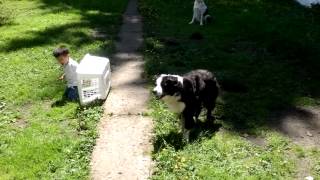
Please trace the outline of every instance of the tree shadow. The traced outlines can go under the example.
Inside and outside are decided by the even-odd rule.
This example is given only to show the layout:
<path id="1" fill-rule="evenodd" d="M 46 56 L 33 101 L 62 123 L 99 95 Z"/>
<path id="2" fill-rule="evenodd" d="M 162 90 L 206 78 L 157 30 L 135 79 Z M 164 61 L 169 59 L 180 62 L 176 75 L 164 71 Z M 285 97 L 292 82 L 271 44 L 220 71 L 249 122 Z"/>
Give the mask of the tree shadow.
<path id="1" fill-rule="evenodd" d="M 93 30 L 91 36 L 87 34 L 82 34 L 83 41 L 77 41 L 73 43 L 77 46 L 81 46 L 83 44 L 88 44 L 94 40 L 98 40 L 105 41 L 109 39 L 118 41 L 115 46 L 118 52 L 112 59 L 111 64 L 115 66 L 120 66 L 123 62 L 127 62 L 129 60 L 134 60 L 137 58 L 133 58 L 133 52 L 142 42 L 142 37 L 137 37 L 133 36 L 133 32 L 140 31 L 141 27 L 138 23 L 139 20 L 136 15 L 130 14 L 136 11 L 135 9 L 130 9 L 131 12 L 127 16 L 122 17 L 123 12 L 118 9 L 124 10 L 127 5 L 128 1 L 126 0 L 116 1 L 112 1 L 107 3 L 100 1 L 74 0 L 67 0 L 62 2 L 58 0 L 38 0 L 43 3 L 42 8 L 50 12 L 55 12 L 72 11 L 77 10 L 81 15 L 81 21 L 84 27 L 89 27 Z M 121 23 L 122 25 L 123 19 L 128 25 L 122 29 L 126 32 L 119 31 L 121 38 L 117 36 L 119 30 L 118 28 Z M 105 55 L 105 52 L 99 50 L 99 54 Z M 60 38 L 62 43 L 64 38 Z M 44 31 L 43 34 L 47 34 Z M 62 35 L 62 32 L 58 34 Z M 121 44 L 121 47 L 118 45 Z M 124 19 L 122 18 L 127 17 Z"/>
<path id="2" fill-rule="evenodd" d="M 59 9 L 60 8 L 62 10 L 66 9 L 71 8 L 84 11 L 85 10 L 98 10 L 104 12 L 117 13 L 121 13 L 121 9 L 123 9 L 127 5 L 127 1 L 111 1 L 107 3 L 102 1 L 97 1 L 77 0 L 66 0 L 62 2 L 63 1 L 57 0 L 38 0 L 43 3 L 43 7 L 46 8 L 55 8 L 55 10 Z"/>
<path id="3" fill-rule="evenodd" d="M 72 23 L 60 26 L 56 26 L 48 28 L 44 31 L 38 32 L 32 32 L 32 37 L 28 38 L 24 38 L 14 39 L 9 42 L 5 47 L 0 50 L 4 52 L 16 51 L 23 48 L 30 48 L 58 42 L 71 42 L 75 44 L 76 46 L 80 46 L 89 42 L 90 38 L 83 32 L 75 31 L 68 31 L 69 28 L 79 27 L 80 28 L 87 25 L 84 23 Z"/>
<path id="4" fill-rule="evenodd" d="M 164 148 L 168 146 L 172 147 L 176 150 L 179 150 L 183 148 L 185 144 L 184 145 L 183 138 L 182 134 L 177 132 L 178 131 L 172 131 L 167 134 L 162 135 L 158 135 L 154 137 L 153 144 L 154 149 L 153 153 L 157 153 L 161 151 Z"/>
<path id="5" fill-rule="evenodd" d="M 190 142 L 193 142 L 199 140 L 201 138 L 208 138 L 212 137 L 215 133 L 219 131 L 219 130 L 222 126 L 222 124 L 216 123 L 201 122 L 199 122 L 196 128 L 191 132 L 190 137 Z"/>
<path id="6" fill-rule="evenodd" d="M 88 27 L 92 29 L 97 28 L 106 34 L 105 39 L 99 39 L 102 41 L 113 39 L 118 27 L 117 25 L 121 23 L 121 11 L 116 7 L 120 6 L 124 6 L 125 2 L 123 1 L 111 3 L 110 4 L 99 1 L 84 1 L 68 0 L 63 2 L 55 0 L 51 1 L 47 0 L 39 0 L 43 4 L 39 7 L 47 11 L 44 13 L 55 13 L 66 12 L 79 13 L 81 16 L 81 22 L 75 22 L 62 25 L 57 25 L 49 27 L 42 31 L 32 32 L 27 32 L 30 36 L 27 38 L 18 38 L 10 40 L 5 46 L 1 48 L 1 51 L 4 52 L 16 51 L 23 48 L 30 48 L 49 44 L 53 44 L 69 43 L 77 47 L 91 43 L 96 40 L 93 34 L 88 33 L 81 30 L 81 28 L 88 28 Z"/>

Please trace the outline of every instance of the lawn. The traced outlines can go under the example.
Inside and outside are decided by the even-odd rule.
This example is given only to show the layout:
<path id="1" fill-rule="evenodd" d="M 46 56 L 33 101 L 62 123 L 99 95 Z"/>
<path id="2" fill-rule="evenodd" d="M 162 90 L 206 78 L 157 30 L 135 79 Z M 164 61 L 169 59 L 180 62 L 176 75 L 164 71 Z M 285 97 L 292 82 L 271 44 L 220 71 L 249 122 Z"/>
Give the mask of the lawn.
<path id="1" fill-rule="evenodd" d="M 319 6 L 311 9 L 305 8 L 290 0 L 277 1 L 273 0 L 206 0 L 210 13 L 214 18 L 214 22 L 203 27 L 197 24 L 193 25 L 188 24 L 192 16 L 193 0 L 175 0 L 170 1 L 158 0 L 140 0 L 140 10 L 144 17 L 145 23 L 145 46 L 142 50 L 144 54 L 146 63 L 145 68 L 151 82 L 154 75 L 162 73 L 181 74 L 197 68 L 203 68 L 213 71 L 216 75 L 218 80 L 225 90 L 218 100 L 217 107 L 214 113 L 218 123 L 223 124 L 221 130 L 217 132 L 211 129 L 202 129 L 194 133 L 194 141 L 189 144 L 182 143 L 176 115 L 169 113 L 161 102 L 155 100 L 151 101 L 152 115 L 155 121 L 155 150 L 153 156 L 157 164 L 153 179 L 302 179 L 300 172 L 307 169 L 300 163 L 304 157 L 310 159 L 310 169 L 308 173 L 314 177 L 320 178 L 320 149 L 303 147 L 294 144 L 288 139 L 269 128 L 270 117 L 280 111 L 297 106 L 320 106 L 320 75 L 318 71 L 320 67 L 320 21 Z M 246 140 L 247 134 L 260 137 L 264 141 L 263 145 L 258 145 Z"/>
<path id="2" fill-rule="evenodd" d="M 88 107 L 81 107 L 76 103 L 70 103 L 60 107 L 50 107 L 55 102 L 61 98 L 66 83 L 56 80 L 62 72 L 58 64 L 52 56 L 52 50 L 61 43 L 69 46 L 74 59 L 79 60 L 88 52 L 98 55 L 108 55 L 114 51 L 114 42 L 121 20 L 121 15 L 126 5 L 127 0 L 107 1 L 98 0 L 94 1 L 76 0 L 59 1 L 55 0 L 0 0 L 0 78 L 0 179 L 87 179 L 89 174 L 89 166 L 90 156 L 96 137 L 96 125 L 103 110 L 99 105 Z M 106 38 L 94 38 L 93 33 L 94 28 L 106 34 Z"/>

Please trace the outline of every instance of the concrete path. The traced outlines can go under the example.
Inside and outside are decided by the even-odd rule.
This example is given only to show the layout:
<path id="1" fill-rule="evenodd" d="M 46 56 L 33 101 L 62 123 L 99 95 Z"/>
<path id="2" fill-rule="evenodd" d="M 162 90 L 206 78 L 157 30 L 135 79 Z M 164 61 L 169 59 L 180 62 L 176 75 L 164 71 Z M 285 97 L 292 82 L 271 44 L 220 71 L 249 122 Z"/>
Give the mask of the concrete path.
<path id="1" fill-rule="evenodd" d="M 117 53 L 111 58 L 112 70 L 112 89 L 105 104 L 105 114 L 100 123 L 99 128 L 99 137 L 93 152 L 91 162 L 91 178 L 96 180 L 109 179 L 126 179 L 130 180 L 141 179 L 147 179 L 151 174 L 152 162 L 151 158 L 152 146 L 151 140 L 152 136 L 152 120 L 142 115 L 147 111 L 147 104 L 149 96 L 149 91 L 146 87 L 145 81 L 142 77 L 143 73 L 143 60 L 141 55 L 137 51 L 143 42 L 141 17 L 138 12 L 137 7 L 137 0 L 130 0 L 127 9 L 123 16 L 123 24 L 119 33 L 119 42 L 116 43 Z"/>

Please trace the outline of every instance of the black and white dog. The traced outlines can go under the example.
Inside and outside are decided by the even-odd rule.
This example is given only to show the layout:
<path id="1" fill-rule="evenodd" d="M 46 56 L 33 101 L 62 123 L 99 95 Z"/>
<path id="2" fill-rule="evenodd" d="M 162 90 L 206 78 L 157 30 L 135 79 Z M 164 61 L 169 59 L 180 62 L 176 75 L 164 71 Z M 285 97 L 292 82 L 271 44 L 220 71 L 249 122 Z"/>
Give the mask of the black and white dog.
<path id="1" fill-rule="evenodd" d="M 207 121 L 213 121 L 214 117 L 212 116 L 212 112 L 215 107 L 215 102 L 219 93 L 219 86 L 214 74 L 206 70 L 194 70 L 182 76 L 177 75 L 163 74 L 158 77 L 156 81 L 156 86 L 153 90 L 153 92 L 158 98 L 163 100 L 167 104 L 169 109 L 174 112 L 181 114 L 181 123 L 183 131 L 184 139 L 189 142 L 189 136 L 190 130 L 194 128 L 195 126 L 203 106 L 207 109 Z"/>
<path id="2" fill-rule="evenodd" d="M 193 16 L 191 22 L 188 24 L 193 24 L 195 20 L 199 22 L 200 22 L 201 27 L 204 23 L 207 23 L 210 19 L 211 21 L 211 17 L 208 13 L 208 9 L 206 5 L 203 0 L 195 0 L 194 3 L 193 12 Z"/>

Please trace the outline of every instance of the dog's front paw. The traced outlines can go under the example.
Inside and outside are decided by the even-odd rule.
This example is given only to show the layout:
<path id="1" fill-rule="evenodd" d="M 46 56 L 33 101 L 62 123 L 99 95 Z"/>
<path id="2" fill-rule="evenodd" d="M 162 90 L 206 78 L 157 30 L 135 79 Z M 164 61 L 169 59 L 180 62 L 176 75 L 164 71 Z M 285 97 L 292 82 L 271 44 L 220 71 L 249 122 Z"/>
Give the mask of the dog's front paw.
<path id="1" fill-rule="evenodd" d="M 190 21 L 189 24 L 193 24 L 193 21 Z"/>
<path id="2" fill-rule="evenodd" d="M 200 23 L 200 26 L 203 26 L 203 23 Z"/>
<path id="3" fill-rule="evenodd" d="M 190 130 L 184 130 L 183 133 L 183 140 L 187 143 L 189 143 L 190 137 Z"/>

